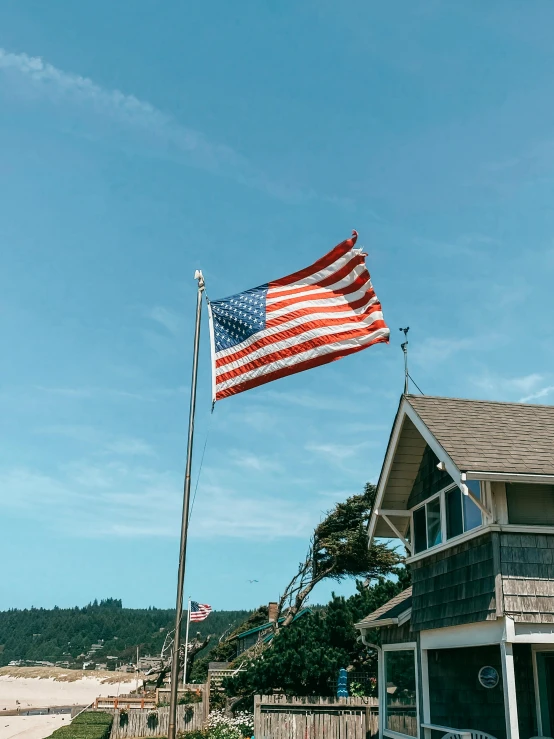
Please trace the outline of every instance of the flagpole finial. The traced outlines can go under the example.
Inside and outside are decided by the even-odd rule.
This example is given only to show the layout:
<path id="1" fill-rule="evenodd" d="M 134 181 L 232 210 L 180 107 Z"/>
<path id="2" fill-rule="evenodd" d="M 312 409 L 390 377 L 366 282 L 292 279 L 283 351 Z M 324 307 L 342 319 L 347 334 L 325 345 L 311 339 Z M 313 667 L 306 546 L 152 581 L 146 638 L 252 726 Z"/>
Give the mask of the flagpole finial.
<path id="1" fill-rule="evenodd" d="M 195 269 L 194 279 L 198 281 L 198 287 L 200 291 L 204 290 L 205 286 L 205 284 L 202 271 L 197 269 L 196 271 Z"/>

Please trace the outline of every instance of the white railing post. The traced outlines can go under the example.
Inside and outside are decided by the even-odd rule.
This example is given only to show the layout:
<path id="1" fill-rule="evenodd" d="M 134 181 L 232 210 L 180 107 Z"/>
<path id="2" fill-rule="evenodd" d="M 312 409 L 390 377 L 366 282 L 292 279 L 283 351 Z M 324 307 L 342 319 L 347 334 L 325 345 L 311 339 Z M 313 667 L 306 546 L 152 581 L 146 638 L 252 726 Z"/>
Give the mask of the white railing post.
<path id="1" fill-rule="evenodd" d="M 502 641 L 500 645 L 502 666 L 502 671 L 505 713 L 507 739 L 519 739 L 519 729 L 514 664 L 512 643 L 508 642 Z"/>

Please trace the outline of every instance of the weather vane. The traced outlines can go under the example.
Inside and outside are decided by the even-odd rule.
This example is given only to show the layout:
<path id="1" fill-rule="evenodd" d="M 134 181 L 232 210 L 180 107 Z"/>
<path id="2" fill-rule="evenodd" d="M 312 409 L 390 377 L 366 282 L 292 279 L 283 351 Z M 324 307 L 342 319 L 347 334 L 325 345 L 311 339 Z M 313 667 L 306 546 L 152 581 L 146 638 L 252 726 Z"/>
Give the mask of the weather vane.
<path id="1" fill-rule="evenodd" d="M 408 333 L 410 329 L 408 326 L 404 328 L 400 328 L 399 330 L 404 333 L 405 341 L 401 344 L 401 348 L 403 352 L 404 356 L 405 381 L 404 386 L 404 393 L 406 396 L 409 392 L 409 383 L 408 360 Z"/>

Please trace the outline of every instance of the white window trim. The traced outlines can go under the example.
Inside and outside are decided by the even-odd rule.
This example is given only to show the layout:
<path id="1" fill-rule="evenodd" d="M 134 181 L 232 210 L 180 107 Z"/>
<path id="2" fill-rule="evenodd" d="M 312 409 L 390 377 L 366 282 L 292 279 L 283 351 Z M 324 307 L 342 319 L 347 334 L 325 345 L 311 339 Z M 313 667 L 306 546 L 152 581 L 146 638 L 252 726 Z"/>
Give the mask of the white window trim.
<path id="1" fill-rule="evenodd" d="M 380 678 L 384 689 L 382 693 L 383 697 L 383 709 L 380 713 L 382 720 L 381 732 L 383 736 L 392 739 L 417 739 L 410 735 L 404 734 L 390 730 L 386 728 L 387 713 L 386 698 L 386 664 L 385 653 L 397 651 L 412 651 L 414 656 L 415 681 L 416 695 L 416 718 L 418 737 L 420 732 L 419 684 L 419 674 L 418 667 L 417 646 L 417 642 L 404 642 L 406 643 L 388 644 L 381 646 L 383 658 Z"/>
<path id="2" fill-rule="evenodd" d="M 442 511 L 444 506 L 442 496 L 445 491 L 441 490 L 428 498 L 410 510 L 410 527 L 411 543 L 414 553 L 415 551 L 415 537 L 413 516 L 415 512 L 424 507 L 436 498 L 441 498 L 441 542 L 431 547 L 426 547 L 423 551 L 427 551 L 434 550 L 444 543 L 443 532 L 443 515 Z M 427 514 L 426 516 L 426 526 L 425 530 L 426 536 L 426 543 L 428 534 L 427 525 Z M 413 556 L 415 556 L 423 552 L 419 552 Z M 448 486 L 453 488 L 453 485 Z"/>
<path id="3" fill-rule="evenodd" d="M 554 534 L 554 526 L 549 525 L 547 526 L 529 526 L 514 524 L 483 524 L 483 525 L 464 533 L 430 549 L 426 549 L 413 556 L 405 558 L 405 562 L 408 564 L 415 562 L 459 544 L 491 532 L 515 533 L 530 534 Z"/>
<path id="4" fill-rule="evenodd" d="M 405 562 L 409 564 L 420 560 L 435 553 L 441 552 L 454 546 L 482 535 L 490 531 L 499 531 L 504 529 L 504 527 L 482 525 L 460 535 L 452 538 L 441 544 L 431 548 L 422 551 L 413 556 L 405 558 Z"/>
<path id="5" fill-rule="evenodd" d="M 468 534 L 472 534 L 475 532 L 482 532 L 486 527 L 484 520 L 484 515 L 481 511 L 481 523 L 480 525 L 449 539 L 447 537 L 446 510 L 446 493 L 457 487 L 461 487 L 457 483 L 453 482 L 443 488 L 431 496 L 409 510 L 410 516 L 410 526 L 411 544 L 415 553 L 415 541 L 413 517 L 414 512 L 425 506 L 435 498 L 440 497 L 441 515 L 441 541 L 440 543 L 416 553 L 406 559 L 407 562 L 411 562 L 425 554 L 440 551 L 450 545 L 460 543 L 466 539 Z M 479 481 L 481 484 L 481 502 L 484 503 L 488 497 L 488 486 L 483 481 Z M 462 522 L 465 527 L 465 516 L 462 498 Z M 427 536 L 427 526 L 426 528 L 426 538 Z"/>

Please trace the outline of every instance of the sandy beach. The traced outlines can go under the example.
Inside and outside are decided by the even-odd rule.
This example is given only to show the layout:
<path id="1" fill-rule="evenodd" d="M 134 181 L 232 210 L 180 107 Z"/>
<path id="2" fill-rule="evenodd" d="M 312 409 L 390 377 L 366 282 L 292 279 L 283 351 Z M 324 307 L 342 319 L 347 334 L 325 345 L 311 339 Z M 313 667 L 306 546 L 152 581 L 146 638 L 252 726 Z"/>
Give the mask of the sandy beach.
<path id="1" fill-rule="evenodd" d="M 0 716 L 0 739 L 13 739 L 16 737 L 19 739 L 43 739 L 48 736 L 55 730 L 62 726 L 70 723 L 70 716 L 66 714 L 64 715 L 17 716 Z"/>
<path id="2" fill-rule="evenodd" d="M 2 710 L 13 710 L 19 708 L 23 711 L 30 708 L 82 705 L 88 705 L 100 696 L 112 696 L 128 693 L 136 687 L 136 680 L 127 673 L 101 672 L 87 672 L 50 669 L 38 674 L 36 668 L 1 668 L 0 673 L 0 719 Z M 4 736 L 0 734 L 0 739 Z"/>

